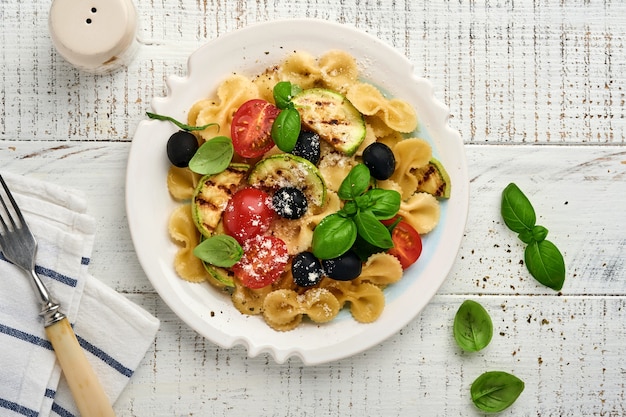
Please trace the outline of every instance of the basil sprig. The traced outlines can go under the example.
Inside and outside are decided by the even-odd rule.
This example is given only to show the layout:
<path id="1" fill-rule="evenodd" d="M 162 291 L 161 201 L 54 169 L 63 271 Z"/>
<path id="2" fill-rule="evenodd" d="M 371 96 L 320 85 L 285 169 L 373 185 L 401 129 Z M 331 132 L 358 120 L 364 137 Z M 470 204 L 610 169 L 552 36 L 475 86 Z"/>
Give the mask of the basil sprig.
<path id="1" fill-rule="evenodd" d="M 536 216 L 533 206 L 517 185 L 511 183 L 504 190 L 502 194 L 501 213 L 503 219 L 508 228 L 517 233 L 520 240 L 528 245 L 525 250 L 525 263 L 530 274 L 540 283 L 557 291 L 562 288 L 565 278 L 565 265 L 563 257 L 558 248 L 551 242 L 545 239 L 549 231 L 545 227 L 536 225 Z"/>
<path id="2" fill-rule="evenodd" d="M 312 241 L 312 251 L 315 256 L 321 259 L 332 259 L 343 254 L 353 246 L 358 239 L 383 250 L 393 247 L 393 243 L 389 229 L 379 221 L 392 218 L 397 214 L 400 207 L 401 197 L 397 191 L 374 188 L 370 189 L 371 176 L 367 167 L 363 164 L 357 164 L 349 173 L 343 181 L 338 191 L 338 196 L 345 201 L 344 207 L 337 212 L 326 216 L 315 228 Z"/>
<path id="3" fill-rule="evenodd" d="M 458 345 L 464 350 L 470 352 L 475 352 L 484 349 L 491 341 L 493 334 L 493 324 L 490 316 L 481 304 L 471 300 L 465 300 L 459 308 L 454 318 L 453 331 L 454 337 Z"/>
<path id="4" fill-rule="evenodd" d="M 300 133 L 301 127 L 301 120 L 300 115 L 291 100 L 298 93 L 303 90 L 299 86 L 295 85 L 288 81 L 284 81 L 276 84 L 273 90 L 273 94 L 276 105 L 281 111 L 273 123 L 271 131 L 271 136 L 278 148 L 284 152 L 291 152 L 294 148 Z"/>
<path id="5" fill-rule="evenodd" d="M 192 171 L 202 175 L 216 174 L 225 170 L 230 163 L 234 154 L 234 148 L 231 139 L 225 136 L 217 136 L 203 143 L 189 162 L 189 167 Z"/>
<path id="6" fill-rule="evenodd" d="M 511 374 L 501 371 L 492 371 L 481 374 L 472 384 L 470 390 L 472 401 L 479 409 L 488 412 L 499 412 L 507 408 L 513 404 L 522 392 L 525 386 L 523 381 Z"/>
<path id="7" fill-rule="evenodd" d="M 152 119 L 160 120 L 164 121 L 168 121 L 174 124 L 181 129 L 187 131 L 200 131 L 212 126 L 218 126 L 218 131 L 220 126 L 216 123 L 210 123 L 205 125 L 199 126 L 194 126 L 182 123 L 175 119 L 171 117 L 157 114 L 149 112 L 146 112 L 147 116 Z"/>
<path id="8" fill-rule="evenodd" d="M 193 253 L 196 257 L 210 264 L 220 267 L 231 267 L 240 260 L 243 255 L 243 250 L 239 243 L 232 237 L 228 235 L 219 234 L 208 237 L 194 248 Z"/>

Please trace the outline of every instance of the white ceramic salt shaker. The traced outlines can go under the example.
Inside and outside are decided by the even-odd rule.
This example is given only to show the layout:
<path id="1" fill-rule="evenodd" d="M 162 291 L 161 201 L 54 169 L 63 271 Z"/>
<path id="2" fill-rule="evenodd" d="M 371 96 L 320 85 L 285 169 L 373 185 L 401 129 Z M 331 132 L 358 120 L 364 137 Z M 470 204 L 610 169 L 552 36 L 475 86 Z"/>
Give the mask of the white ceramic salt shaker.
<path id="1" fill-rule="evenodd" d="M 109 73 L 125 66 L 132 60 L 138 48 L 136 37 L 137 25 L 137 13 L 132 0 L 53 0 L 49 16 L 49 28 L 53 44 L 60 55 L 75 67 L 84 71 L 99 74 Z"/>

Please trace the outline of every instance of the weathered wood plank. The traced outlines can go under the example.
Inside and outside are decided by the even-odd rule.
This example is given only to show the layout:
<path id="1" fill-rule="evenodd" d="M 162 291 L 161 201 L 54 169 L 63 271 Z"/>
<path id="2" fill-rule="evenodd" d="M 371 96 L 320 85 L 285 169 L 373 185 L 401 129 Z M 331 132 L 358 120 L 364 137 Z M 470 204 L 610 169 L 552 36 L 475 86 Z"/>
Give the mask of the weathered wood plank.
<path id="1" fill-rule="evenodd" d="M 0 140 L 94 140 L 103 141 L 130 140 L 137 122 L 142 119 L 152 97 L 166 94 L 164 77 L 186 73 L 186 58 L 198 47 L 222 34 L 256 22 L 293 17 L 309 17 L 341 22 L 376 35 L 407 55 L 415 64 L 416 72 L 432 80 L 438 96 L 450 106 L 454 125 L 469 143 L 574 143 L 623 144 L 626 139 L 626 107 L 623 87 L 626 75 L 626 3 L 614 0 L 601 1 L 469 2 L 394 1 L 338 2 L 332 0 L 283 2 L 271 1 L 154 2 L 141 0 L 136 2 L 140 18 L 140 53 L 127 69 L 107 76 L 93 76 L 75 71 L 54 53 L 47 31 L 47 3 L 4 2 L 0 11 L 3 24 L 0 36 L 4 47 L 0 53 L 0 77 L 3 81 L 0 93 Z"/>
<path id="2" fill-rule="evenodd" d="M 623 372 L 626 362 L 622 340 L 626 337 L 624 297 L 581 297 L 493 296 L 471 297 L 483 304 L 492 316 L 495 332 L 493 340 L 484 351 L 471 354 L 462 352 L 455 346 L 451 331 L 454 314 L 465 297 L 439 294 L 420 316 L 399 333 L 380 345 L 354 357 L 326 365 L 303 367 L 296 359 L 279 366 L 266 357 L 248 358 L 242 348 L 226 350 L 215 347 L 185 326 L 153 295 L 129 295 L 132 299 L 150 309 L 162 319 L 162 327 L 155 343 L 115 407 L 120 416 L 158 415 L 267 416 L 359 416 L 368 415 L 401 416 L 458 416 L 480 415 L 471 403 L 469 388 L 474 379 L 487 370 L 501 370 L 513 373 L 526 382 L 525 390 L 514 406 L 501 414 L 507 416 L 621 416 L 624 412 Z"/>
<path id="3" fill-rule="evenodd" d="M 466 145 L 471 183 L 470 211 L 465 236 L 450 279 L 445 282 L 440 292 L 447 294 L 553 294 L 549 290 L 536 283 L 520 263 L 523 259 L 523 247 L 515 235 L 504 226 L 499 213 L 501 191 L 510 182 L 516 182 L 534 203 L 539 222 L 550 230 L 549 238 L 561 248 L 567 264 L 567 279 L 562 293 L 573 295 L 626 295 L 626 265 L 624 259 L 626 240 L 626 218 L 622 215 L 626 204 L 626 150 L 619 146 L 512 146 Z M 129 143 L 73 142 L 16 142 L 0 145 L 3 169 L 47 179 L 81 189 L 89 195 L 90 207 L 98 222 L 98 231 L 92 267 L 95 274 L 121 292 L 148 291 L 150 287 L 137 264 L 127 226 L 124 205 L 125 168 Z"/>

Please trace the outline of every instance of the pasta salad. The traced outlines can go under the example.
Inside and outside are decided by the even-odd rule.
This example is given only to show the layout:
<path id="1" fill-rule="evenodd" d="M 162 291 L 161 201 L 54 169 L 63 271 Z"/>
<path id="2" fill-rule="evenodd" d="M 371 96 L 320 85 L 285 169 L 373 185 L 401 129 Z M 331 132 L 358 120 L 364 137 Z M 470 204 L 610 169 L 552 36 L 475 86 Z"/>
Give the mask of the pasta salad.
<path id="1" fill-rule="evenodd" d="M 171 215 L 168 227 L 170 235 L 179 247 L 173 263 L 180 278 L 194 283 L 206 282 L 230 295 L 235 308 L 245 315 L 261 315 L 269 326 L 278 331 L 292 330 L 306 320 L 316 323 L 329 322 L 345 307 L 357 321 L 365 323 L 377 320 L 385 306 L 384 288 L 400 280 L 405 269 L 418 260 L 421 252 L 421 236 L 435 229 L 439 219 L 441 201 L 449 197 L 451 181 L 426 140 L 411 136 L 418 123 L 416 112 L 406 101 L 386 97 L 378 88 L 359 79 L 358 64 L 348 52 L 332 50 L 317 58 L 305 52 L 294 52 L 283 61 L 252 77 L 233 73 L 220 83 L 215 96 L 196 102 L 189 110 L 186 128 L 171 137 L 167 149 L 172 163 L 167 179 L 168 191 L 180 204 Z"/>

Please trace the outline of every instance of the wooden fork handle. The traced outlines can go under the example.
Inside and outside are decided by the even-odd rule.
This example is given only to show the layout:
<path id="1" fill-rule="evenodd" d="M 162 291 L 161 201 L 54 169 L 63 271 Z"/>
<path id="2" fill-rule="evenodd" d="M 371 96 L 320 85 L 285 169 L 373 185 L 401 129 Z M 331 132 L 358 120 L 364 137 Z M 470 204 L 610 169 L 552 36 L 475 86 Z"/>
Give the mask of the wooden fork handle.
<path id="1" fill-rule="evenodd" d="M 47 336 L 53 347 L 80 413 L 81 417 L 92 417 L 97 416 L 108 417 L 115 416 L 111 404 L 85 354 L 81 347 L 67 318 L 65 318 L 45 328 Z"/>

